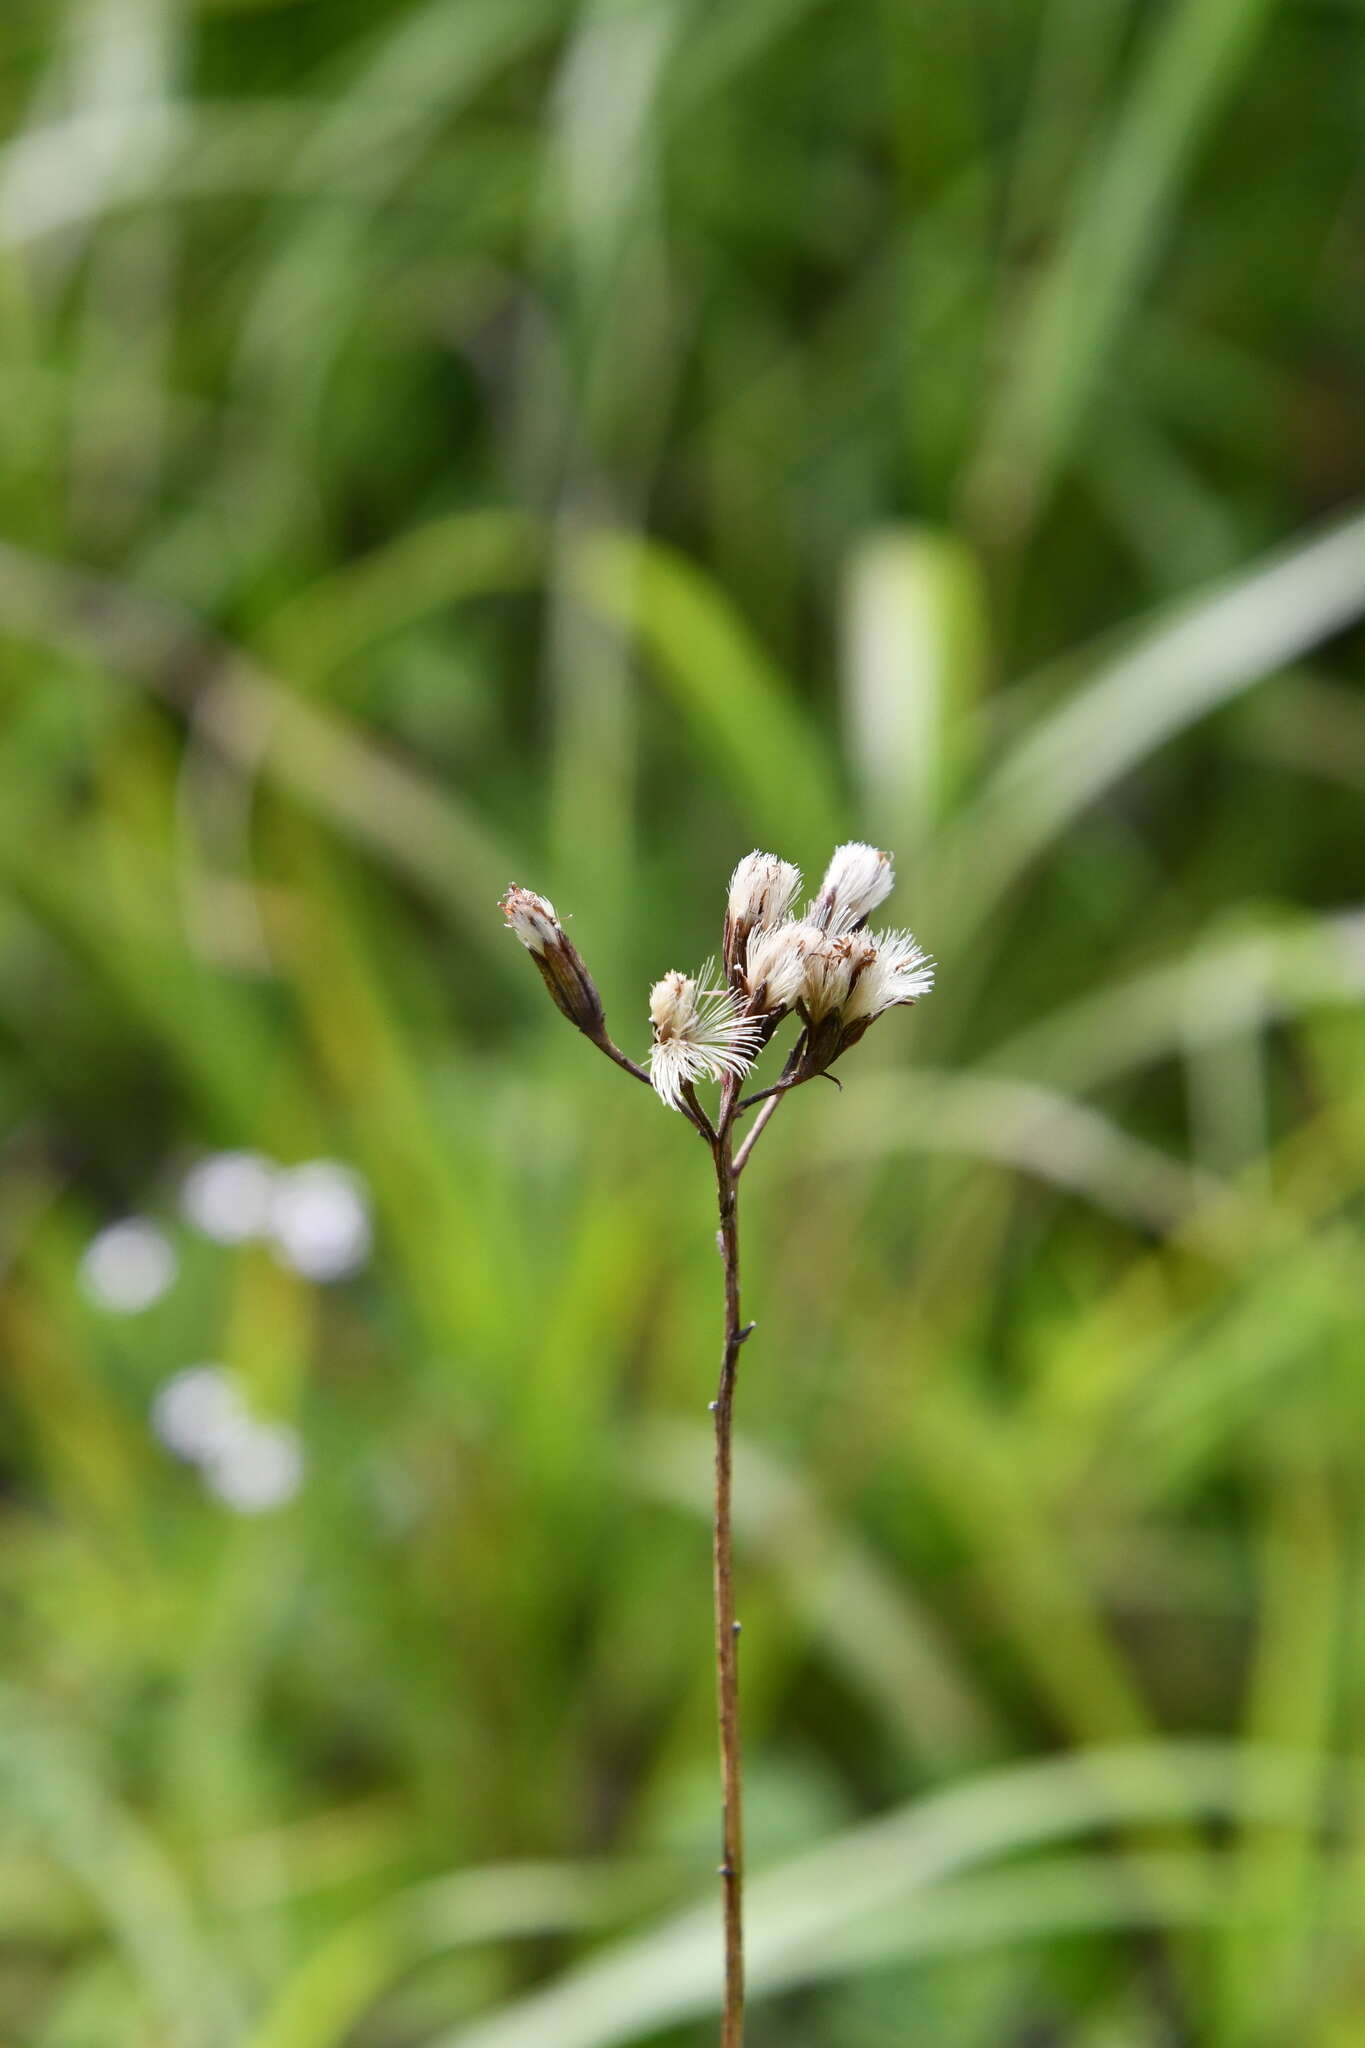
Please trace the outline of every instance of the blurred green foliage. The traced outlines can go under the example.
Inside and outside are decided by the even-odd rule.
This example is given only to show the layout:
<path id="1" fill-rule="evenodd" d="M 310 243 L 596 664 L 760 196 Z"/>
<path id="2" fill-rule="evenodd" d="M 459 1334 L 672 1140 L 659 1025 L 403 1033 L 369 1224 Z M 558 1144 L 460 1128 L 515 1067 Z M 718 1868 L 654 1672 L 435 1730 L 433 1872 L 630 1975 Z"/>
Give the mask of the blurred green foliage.
<path id="1" fill-rule="evenodd" d="M 688 1132 L 563 1028 L 493 906 L 511 878 L 552 895 L 601 980 L 617 1037 L 642 1052 L 648 981 L 713 949 L 728 869 L 756 842 L 818 870 L 836 836 L 897 850 L 897 912 L 940 959 L 933 1000 L 880 1026 L 832 1089 L 786 1104 L 746 1185 L 749 1303 L 740 1464 L 757 2048 L 1351 2048 L 1365 2038 L 1361 1369 L 1365 461 L 1359 0 L 12 0 L 0 31 L 0 1104 L 3 1689 L 0 1694 L 0 2038 L 7 2048 L 679 2048 L 709 2041 L 718 1983 L 705 1420 L 720 1326 L 706 1162 Z M 188 1163 L 224 1148 L 348 1162 L 373 1191 L 374 1258 L 332 1285 L 190 1229 L 176 1195 Z M 171 1373 L 220 1360 L 305 1447 L 299 1496 L 273 1513 L 233 1514 L 153 1437 L 149 1407 Z M 140 1314 L 115 1315 L 88 1284 L 91 1235 L 130 1212 L 156 1219 L 177 1255 L 175 1284 Z"/>

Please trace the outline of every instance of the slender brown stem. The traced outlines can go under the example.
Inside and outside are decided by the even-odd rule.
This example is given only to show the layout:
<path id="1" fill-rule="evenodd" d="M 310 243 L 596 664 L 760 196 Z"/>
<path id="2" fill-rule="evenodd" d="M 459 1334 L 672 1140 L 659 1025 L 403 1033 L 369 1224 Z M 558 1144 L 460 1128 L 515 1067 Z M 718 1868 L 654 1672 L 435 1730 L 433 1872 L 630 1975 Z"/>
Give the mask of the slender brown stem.
<path id="1" fill-rule="evenodd" d="M 736 1181 L 743 1171 L 762 1132 L 780 1105 L 786 1090 L 772 1092 L 765 1101 L 753 1125 L 734 1156 L 732 1168 L 733 1177 Z"/>
<path id="2" fill-rule="evenodd" d="M 740 1114 L 758 1105 L 779 1097 L 794 1084 L 794 1079 L 781 1079 L 776 1083 L 743 1099 L 737 1106 L 736 1114 Z"/>
<path id="3" fill-rule="evenodd" d="M 600 1035 L 592 1036 L 592 1042 L 622 1069 L 647 1086 L 652 1085 L 648 1073 L 618 1048 L 603 1029 Z"/>
<path id="4" fill-rule="evenodd" d="M 599 1033 L 590 1032 L 586 1034 L 599 1049 L 618 1066 L 648 1087 L 652 1086 L 649 1074 L 619 1049 L 603 1028 Z M 716 1133 L 695 1095 L 695 1091 L 689 1087 L 684 1092 L 683 1114 L 710 1146 L 714 1146 Z"/>
<path id="5" fill-rule="evenodd" d="M 803 1030 L 792 1049 L 777 1082 L 738 1101 L 732 1113 L 738 1117 L 757 1105 L 774 1101 L 806 1078 L 799 1072 L 807 1042 L 807 1033 Z M 755 1133 L 751 1133 L 749 1144 L 751 1150 Z"/>
<path id="6" fill-rule="evenodd" d="M 714 1147 L 720 1222 L 719 1240 L 725 1281 L 725 1331 L 719 1386 L 713 1409 L 715 1432 L 714 1598 L 718 1722 L 722 1784 L 722 1877 L 725 1943 L 725 1977 L 721 2048 L 742 2048 L 744 2025 L 743 1863 L 742 1768 L 739 1712 L 738 1623 L 735 1617 L 731 1518 L 733 1410 L 739 1353 L 753 1326 L 742 1326 L 740 1318 L 740 1275 L 737 1203 L 737 1175 L 732 1158 L 732 1129 L 737 1087 L 724 1093 Z"/>

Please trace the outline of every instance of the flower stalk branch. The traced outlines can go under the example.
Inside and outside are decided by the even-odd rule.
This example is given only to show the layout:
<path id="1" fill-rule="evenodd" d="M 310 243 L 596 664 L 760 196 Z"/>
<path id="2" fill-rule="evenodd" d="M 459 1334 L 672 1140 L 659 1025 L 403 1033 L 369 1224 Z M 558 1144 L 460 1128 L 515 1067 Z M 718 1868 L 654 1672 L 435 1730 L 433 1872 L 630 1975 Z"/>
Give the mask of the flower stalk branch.
<path id="1" fill-rule="evenodd" d="M 741 2048 L 744 2026 L 743 1803 L 738 1661 L 740 1628 L 735 1609 L 732 1524 L 733 1462 L 733 1414 L 740 1350 L 755 1326 L 741 1323 L 740 1262 L 738 1227 L 738 1175 L 732 1156 L 733 1110 L 723 1106 L 714 1150 L 719 1214 L 719 1244 L 724 1270 L 724 1336 L 718 1389 L 712 1408 L 715 1444 L 714 1465 L 713 1569 L 717 1712 L 722 1790 L 722 1881 L 725 1983 L 721 2038 L 722 2048 Z"/>
<path id="2" fill-rule="evenodd" d="M 813 901 L 800 916 L 791 913 L 802 877 L 792 864 L 758 851 L 741 860 L 731 879 L 722 933 L 720 977 L 713 982 L 710 963 L 694 977 L 672 970 L 654 984 L 649 1003 L 652 1037 L 647 1070 L 625 1055 L 609 1036 L 597 987 L 547 899 L 514 885 L 501 902 L 509 926 L 529 952 L 555 1005 L 594 1045 L 691 1123 L 711 1150 L 715 1173 L 724 1286 L 724 1333 L 714 1419 L 713 1567 L 717 1714 L 722 1788 L 722 1884 L 724 1955 L 721 2048 L 743 2048 L 745 1996 L 743 1786 L 732 1526 L 734 1408 L 740 1352 L 755 1326 L 741 1322 L 738 1187 L 756 1145 L 787 1093 L 829 1071 L 885 1010 L 917 1001 L 933 984 L 933 966 L 909 932 L 870 933 L 866 918 L 889 894 L 894 879 L 889 854 L 855 842 L 836 849 Z M 789 1015 L 798 1019 L 798 1034 L 776 1083 L 742 1098 L 742 1080 Z M 698 1098 L 697 1085 L 719 1082 L 719 1101 L 714 1120 Z M 739 1120 L 755 1107 L 759 1114 L 736 1149 Z"/>

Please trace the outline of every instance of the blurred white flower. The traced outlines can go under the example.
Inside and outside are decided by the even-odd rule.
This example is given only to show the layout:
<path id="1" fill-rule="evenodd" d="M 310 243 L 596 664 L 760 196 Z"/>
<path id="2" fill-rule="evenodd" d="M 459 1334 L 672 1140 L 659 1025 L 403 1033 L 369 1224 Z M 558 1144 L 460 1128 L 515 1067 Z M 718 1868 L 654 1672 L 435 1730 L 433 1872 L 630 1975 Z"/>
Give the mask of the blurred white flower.
<path id="1" fill-rule="evenodd" d="M 229 1432 L 221 1446 L 205 1461 L 203 1473 L 205 1487 L 222 1503 L 240 1514 L 258 1514 L 283 1507 L 297 1495 L 304 1477 L 305 1461 L 302 1441 L 297 1431 L 285 1423 L 246 1420 Z"/>
<path id="2" fill-rule="evenodd" d="M 256 1152 L 242 1150 L 217 1153 L 204 1158 L 187 1172 L 181 1188 L 181 1203 L 185 1216 L 196 1228 L 219 1243 L 236 1244 L 264 1236 L 269 1228 L 277 1171 L 271 1162 Z"/>
<path id="3" fill-rule="evenodd" d="M 238 1382 L 219 1364 L 199 1364 L 180 1370 L 164 1383 L 154 1398 L 151 1417 L 154 1433 L 173 1454 L 195 1463 L 217 1455 L 250 1422 Z"/>
<path id="4" fill-rule="evenodd" d="M 143 1217 L 129 1217 L 103 1228 L 89 1244 L 81 1260 L 80 1277 L 87 1294 L 100 1306 L 114 1313 L 131 1314 L 146 1310 L 165 1294 L 175 1279 L 177 1268 L 176 1252 L 162 1229 Z"/>
<path id="5" fill-rule="evenodd" d="M 331 1160 L 317 1160 L 279 1171 L 270 1207 L 269 1232 L 280 1258 L 301 1276 L 324 1283 L 344 1277 L 363 1267 L 371 1251 L 373 1236 L 368 1197 L 362 1179 L 348 1168 Z"/>
<path id="6" fill-rule="evenodd" d="M 249 1412 L 239 1380 L 219 1364 L 201 1364 L 182 1369 L 163 1384 L 152 1404 L 152 1426 L 160 1441 L 177 1456 L 199 1467 L 205 1490 L 236 1512 L 253 1515 L 283 1506 L 297 1494 L 304 1476 L 305 1460 L 302 1439 L 289 1424 L 255 1419 Z"/>

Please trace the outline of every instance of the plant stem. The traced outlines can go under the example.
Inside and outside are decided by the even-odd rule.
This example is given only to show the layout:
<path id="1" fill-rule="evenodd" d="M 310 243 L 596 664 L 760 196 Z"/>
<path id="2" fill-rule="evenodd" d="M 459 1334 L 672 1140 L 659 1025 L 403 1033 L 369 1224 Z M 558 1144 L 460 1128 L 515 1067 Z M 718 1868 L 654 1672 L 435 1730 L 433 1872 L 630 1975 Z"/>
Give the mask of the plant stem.
<path id="1" fill-rule="evenodd" d="M 784 1091 L 775 1091 L 768 1096 L 747 1136 L 734 1157 L 732 1169 L 733 1177 L 737 1180 L 744 1168 L 762 1131 L 780 1106 Z"/>
<path id="2" fill-rule="evenodd" d="M 714 1144 L 720 1223 L 719 1239 L 725 1278 L 725 1334 L 719 1385 L 713 1408 L 715 1436 L 714 1596 L 717 1698 L 723 1805 L 723 1858 L 720 1868 L 723 1890 L 725 1942 L 725 1979 L 721 2048 L 742 2048 L 744 2021 L 742 1764 L 739 1720 L 738 1623 L 735 1619 L 731 1522 L 733 1405 L 740 1349 L 753 1326 L 741 1327 L 736 1173 L 732 1160 L 732 1119 L 734 1094 L 726 1091 Z"/>

